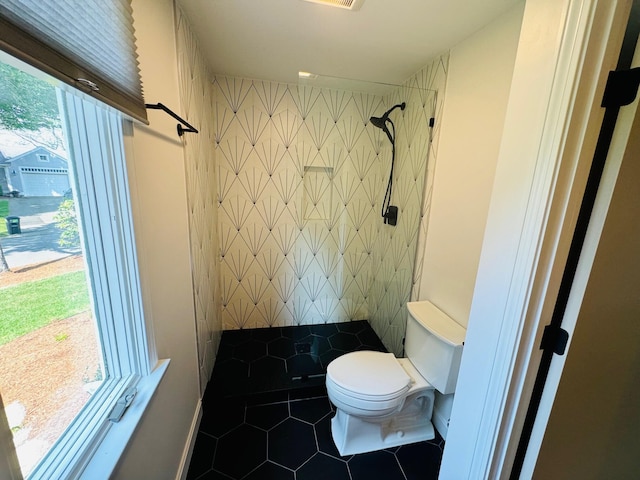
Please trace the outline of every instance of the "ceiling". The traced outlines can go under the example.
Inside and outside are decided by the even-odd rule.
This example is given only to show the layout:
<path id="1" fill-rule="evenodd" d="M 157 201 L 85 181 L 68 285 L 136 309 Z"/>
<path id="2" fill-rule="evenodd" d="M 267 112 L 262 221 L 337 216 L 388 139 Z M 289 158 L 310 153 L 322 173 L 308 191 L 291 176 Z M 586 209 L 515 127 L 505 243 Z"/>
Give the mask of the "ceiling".
<path id="1" fill-rule="evenodd" d="M 393 84 L 401 83 L 422 68 L 435 56 L 444 52 L 487 24 L 522 0 L 365 0 L 359 11 L 353 11 L 297 0 L 177 0 L 188 18 L 212 73 L 289 83 L 298 82 L 298 71 L 305 71 L 324 76 Z"/>

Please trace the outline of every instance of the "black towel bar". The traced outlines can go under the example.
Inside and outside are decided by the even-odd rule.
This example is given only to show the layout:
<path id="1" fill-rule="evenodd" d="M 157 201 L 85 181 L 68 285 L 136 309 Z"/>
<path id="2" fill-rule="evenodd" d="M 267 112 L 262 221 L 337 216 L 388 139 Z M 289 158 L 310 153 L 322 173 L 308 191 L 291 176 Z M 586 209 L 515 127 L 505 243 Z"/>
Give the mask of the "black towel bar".
<path id="1" fill-rule="evenodd" d="M 164 111 L 182 124 L 177 124 L 177 132 L 180 137 L 186 132 L 191 133 L 199 133 L 197 129 L 192 126 L 187 122 L 180 117 L 162 103 L 155 104 L 145 104 L 146 109 L 158 109 Z M 188 128 L 184 128 L 183 125 L 187 127 Z"/>

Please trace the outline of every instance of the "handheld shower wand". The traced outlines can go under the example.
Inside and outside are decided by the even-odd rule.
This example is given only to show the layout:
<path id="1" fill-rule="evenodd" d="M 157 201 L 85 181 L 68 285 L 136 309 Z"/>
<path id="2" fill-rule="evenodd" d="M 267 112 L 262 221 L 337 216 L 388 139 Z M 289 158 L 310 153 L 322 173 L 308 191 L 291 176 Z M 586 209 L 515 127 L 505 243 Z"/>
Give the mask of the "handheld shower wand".
<path id="1" fill-rule="evenodd" d="M 392 159 L 389 179 L 382 205 L 382 209 L 381 213 L 385 224 L 393 225 L 397 225 L 397 207 L 390 205 L 393 180 L 393 174 L 395 159 L 395 127 L 389 116 L 397 107 L 404 111 L 407 103 L 403 102 L 392 107 L 384 113 L 382 117 L 370 117 L 370 122 L 376 127 L 381 129 L 387 136 L 392 145 Z M 392 132 L 387 128 L 387 123 L 391 124 Z"/>

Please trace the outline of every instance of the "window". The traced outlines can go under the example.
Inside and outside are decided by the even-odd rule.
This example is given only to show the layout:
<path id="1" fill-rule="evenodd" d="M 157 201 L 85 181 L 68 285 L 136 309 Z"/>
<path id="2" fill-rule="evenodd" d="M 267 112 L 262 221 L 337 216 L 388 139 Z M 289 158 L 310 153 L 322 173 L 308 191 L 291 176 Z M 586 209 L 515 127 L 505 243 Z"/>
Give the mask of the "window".
<path id="1" fill-rule="evenodd" d="M 108 477 L 143 411 L 138 404 L 136 416 L 127 417 L 126 411 L 121 422 L 113 422 L 108 419 L 119 400 L 127 394 L 131 398 L 135 388 L 145 393 L 132 401 L 147 402 L 165 370 L 168 362 L 156 366 L 155 352 L 148 336 L 143 314 L 125 160 L 125 138 L 132 125 L 117 111 L 66 86 L 58 85 L 57 93 L 69 155 L 69 169 L 72 182 L 70 194 L 77 222 L 81 246 L 86 265 L 89 302 L 95 323 L 101 357 L 96 371 L 87 373 L 97 382 L 89 399 L 48 452 L 29 474 L 30 479 L 92 478 L 92 471 L 100 472 L 100 477 Z M 108 450 L 111 455 L 96 455 L 102 449 Z M 16 64 L 15 60 L 4 57 L 0 59 Z"/>
<path id="2" fill-rule="evenodd" d="M 49 162 L 49 156 L 47 155 L 42 154 L 38 154 L 38 161 L 43 162 Z"/>

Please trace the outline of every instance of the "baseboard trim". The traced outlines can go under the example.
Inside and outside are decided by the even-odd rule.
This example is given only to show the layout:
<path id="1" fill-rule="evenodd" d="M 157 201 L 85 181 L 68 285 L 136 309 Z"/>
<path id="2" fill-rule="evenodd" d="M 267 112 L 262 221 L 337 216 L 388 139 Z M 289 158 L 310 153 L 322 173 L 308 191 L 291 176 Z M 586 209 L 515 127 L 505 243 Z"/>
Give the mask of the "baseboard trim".
<path id="1" fill-rule="evenodd" d="M 177 480 L 186 480 L 186 478 L 194 447 L 202 416 L 202 400 L 198 400 L 197 406 L 194 415 L 185 447 L 182 456 L 176 479 Z"/>

